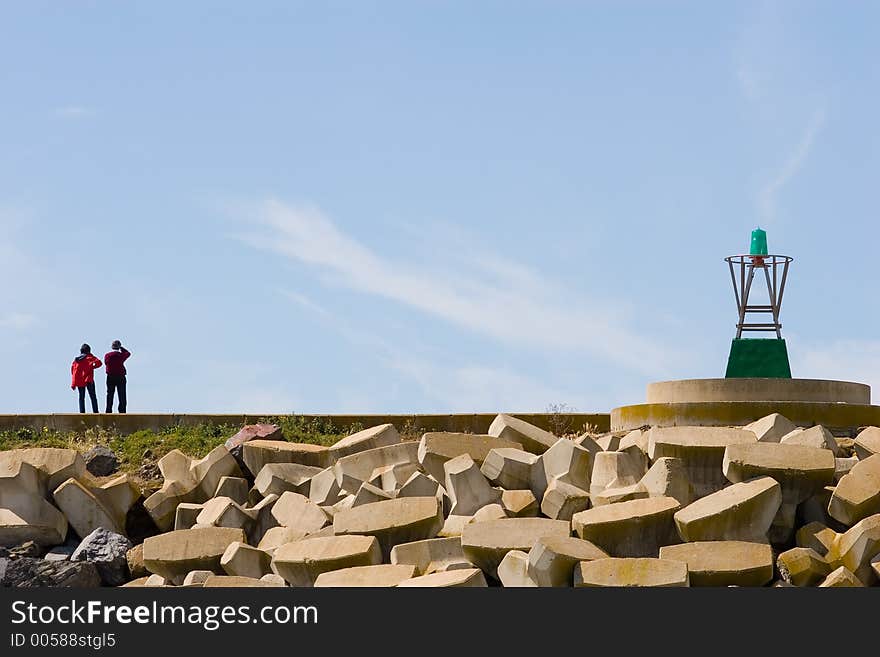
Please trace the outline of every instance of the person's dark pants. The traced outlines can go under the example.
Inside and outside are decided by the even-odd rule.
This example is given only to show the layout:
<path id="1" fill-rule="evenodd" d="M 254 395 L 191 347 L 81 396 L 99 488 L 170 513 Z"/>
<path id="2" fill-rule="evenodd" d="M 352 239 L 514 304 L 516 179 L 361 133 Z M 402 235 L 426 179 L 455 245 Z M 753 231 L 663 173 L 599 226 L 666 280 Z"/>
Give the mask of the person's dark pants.
<path id="1" fill-rule="evenodd" d="M 93 413 L 98 413 L 98 405 L 94 380 L 83 386 L 77 388 L 79 396 L 79 413 L 85 413 L 85 393 L 88 392 L 91 402 L 92 410 Z"/>
<path id="2" fill-rule="evenodd" d="M 126 413 L 127 400 L 126 395 L 126 375 L 107 375 L 107 392 L 106 413 L 112 413 L 112 409 L 114 397 L 114 393 L 118 391 L 118 413 Z"/>

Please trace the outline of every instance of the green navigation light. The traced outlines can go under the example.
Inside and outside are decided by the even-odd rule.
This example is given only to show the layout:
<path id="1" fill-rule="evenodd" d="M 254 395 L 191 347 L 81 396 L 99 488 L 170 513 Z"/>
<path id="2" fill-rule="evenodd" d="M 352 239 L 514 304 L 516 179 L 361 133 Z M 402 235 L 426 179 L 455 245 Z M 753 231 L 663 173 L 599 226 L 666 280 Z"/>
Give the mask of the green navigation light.
<path id="1" fill-rule="evenodd" d="M 756 227 L 751 234 L 750 255 L 757 256 L 764 256 L 768 255 L 768 251 L 766 231 Z"/>

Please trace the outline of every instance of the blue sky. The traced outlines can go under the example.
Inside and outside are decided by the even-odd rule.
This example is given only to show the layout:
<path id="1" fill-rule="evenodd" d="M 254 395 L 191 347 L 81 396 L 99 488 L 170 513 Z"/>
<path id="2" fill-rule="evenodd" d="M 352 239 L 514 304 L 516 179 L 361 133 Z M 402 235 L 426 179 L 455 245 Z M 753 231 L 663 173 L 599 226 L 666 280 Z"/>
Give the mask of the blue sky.
<path id="1" fill-rule="evenodd" d="M 640 401 L 650 380 L 722 376 L 737 316 L 723 256 L 744 251 L 755 225 L 767 229 L 771 251 L 795 256 L 782 315 L 794 376 L 880 382 L 877 291 L 879 48 L 876 36 L 880 7 L 873 3 L 613 2 L 212 2 L 151 2 L 14 2 L 0 4 L 0 348 L 6 367 L 0 385 L 3 413 L 75 411 L 68 366 L 83 340 L 102 354 L 116 337 L 129 347 L 129 412 L 456 412 L 541 411 L 556 403 L 589 413 Z"/>

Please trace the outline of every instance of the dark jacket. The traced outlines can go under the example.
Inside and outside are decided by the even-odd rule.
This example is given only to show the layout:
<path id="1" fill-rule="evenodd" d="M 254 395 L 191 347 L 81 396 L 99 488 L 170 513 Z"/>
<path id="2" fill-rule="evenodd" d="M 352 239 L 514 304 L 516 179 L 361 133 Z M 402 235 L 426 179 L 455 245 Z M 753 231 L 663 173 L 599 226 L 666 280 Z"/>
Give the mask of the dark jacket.
<path id="1" fill-rule="evenodd" d="M 118 350 L 114 350 L 104 355 L 104 362 L 107 376 L 122 375 L 126 375 L 126 369 L 123 364 L 127 358 L 131 355 L 129 351 L 123 347 Z"/>

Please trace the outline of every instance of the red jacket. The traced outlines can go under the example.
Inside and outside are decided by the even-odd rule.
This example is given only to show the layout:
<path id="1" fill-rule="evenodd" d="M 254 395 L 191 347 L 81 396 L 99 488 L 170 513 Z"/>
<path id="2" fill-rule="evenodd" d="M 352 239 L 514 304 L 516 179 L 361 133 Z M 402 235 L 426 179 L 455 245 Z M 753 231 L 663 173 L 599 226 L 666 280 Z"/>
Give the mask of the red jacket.
<path id="1" fill-rule="evenodd" d="M 71 366 L 72 382 L 71 388 L 84 387 L 89 383 L 94 382 L 94 370 L 102 366 L 101 360 L 92 354 L 82 354 L 75 358 Z"/>

